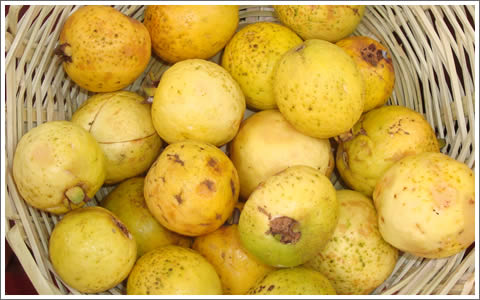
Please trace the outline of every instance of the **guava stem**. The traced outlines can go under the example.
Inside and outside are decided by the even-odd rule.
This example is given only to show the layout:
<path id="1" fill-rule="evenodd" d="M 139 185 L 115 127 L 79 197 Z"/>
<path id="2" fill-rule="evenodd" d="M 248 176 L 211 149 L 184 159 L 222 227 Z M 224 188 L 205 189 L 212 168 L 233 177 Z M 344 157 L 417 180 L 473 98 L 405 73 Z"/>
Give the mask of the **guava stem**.
<path id="1" fill-rule="evenodd" d="M 65 49 L 68 45 L 69 46 L 71 45 L 67 43 L 64 43 L 59 45 L 55 48 L 54 53 L 59 56 L 62 61 L 67 63 L 71 63 L 72 61 L 72 57 L 66 54 Z"/>
<path id="2" fill-rule="evenodd" d="M 76 187 L 69 188 L 65 193 L 65 194 L 69 201 L 70 201 L 75 204 L 79 204 L 85 200 L 86 196 L 85 197 L 85 193 L 83 190 L 80 186 L 74 186 Z"/>

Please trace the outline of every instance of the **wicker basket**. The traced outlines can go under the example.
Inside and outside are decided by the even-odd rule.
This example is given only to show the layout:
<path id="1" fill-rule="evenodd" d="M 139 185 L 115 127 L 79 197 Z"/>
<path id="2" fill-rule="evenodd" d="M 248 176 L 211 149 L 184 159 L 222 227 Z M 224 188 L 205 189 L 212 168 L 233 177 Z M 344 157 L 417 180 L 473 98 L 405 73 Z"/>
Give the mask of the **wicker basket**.
<path id="1" fill-rule="evenodd" d="M 39 124 L 52 120 L 69 119 L 80 104 L 91 95 L 72 82 L 64 72 L 58 57 L 53 54 L 61 28 L 67 17 L 79 7 L 54 5 L 56 6 L 11 6 L 6 17 L 6 65 L 6 193 L 4 225 L 7 239 L 39 294 L 80 294 L 75 290 L 65 285 L 53 270 L 48 258 L 48 238 L 59 217 L 36 210 L 25 203 L 18 193 L 12 177 L 11 169 L 15 148 L 22 135 Z M 361 23 L 354 34 L 369 36 L 378 40 L 391 50 L 396 76 L 395 90 L 388 104 L 404 105 L 422 113 L 435 129 L 438 136 L 447 142 L 441 151 L 473 168 L 475 163 L 474 106 L 475 27 L 474 22 L 475 6 L 416 6 L 369 6 Z M 375 290 L 374 294 L 475 294 L 475 252 L 473 246 L 459 254 L 443 259 L 425 259 L 402 253 L 391 276 Z M 271 6 L 240 6 L 240 28 L 249 23 L 260 21 L 276 21 Z M 139 91 L 143 80 L 150 71 L 160 74 L 168 67 L 153 56 L 144 74 L 127 88 L 132 91 Z M 143 19 L 144 6 L 114 6 L 120 11 L 139 20 Z M 102 188 L 88 205 L 94 205 L 112 189 Z M 124 294 L 125 285 L 120 285 L 103 294 Z M 211 60 L 219 61 L 220 53 Z M 334 179 L 337 189 L 340 184 Z"/>

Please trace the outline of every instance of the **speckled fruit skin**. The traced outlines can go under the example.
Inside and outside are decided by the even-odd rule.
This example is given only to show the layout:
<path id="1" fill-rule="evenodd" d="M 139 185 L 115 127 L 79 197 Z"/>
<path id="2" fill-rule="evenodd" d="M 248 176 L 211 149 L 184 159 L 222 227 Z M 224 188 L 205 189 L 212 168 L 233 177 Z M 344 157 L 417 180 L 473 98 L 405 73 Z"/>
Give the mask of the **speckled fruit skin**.
<path id="1" fill-rule="evenodd" d="M 223 224 L 231 214 L 238 199 L 239 191 L 239 181 L 237 172 L 233 164 L 225 153 L 213 145 L 192 141 L 187 141 L 168 145 L 150 169 L 145 179 L 144 194 L 147 205 L 150 211 L 159 222 L 168 229 L 187 236 L 197 236 L 213 232 Z"/>
<path id="2" fill-rule="evenodd" d="M 304 39 L 319 39 L 331 42 L 335 42 L 353 33 L 356 28 L 361 21 L 365 11 L 365 5 L 274 5 L 275 12 L 280 21 L 298 34 Z"/>
<path id="3" fill-rule="evenodd" d="M 330 281 L 338 294 L 349 295 L 364 295 L 369 294 L 389 277 L 395 267 L 399 251 L 384 241 L 379 232 L 377 215 L 371 199 L 358 192 L 349 190 L 337 190 L 336 194 L 340 209 L 338 224 L 333 235 L 325 247 L 311 260 L 303 266 L 311 268 L 325 275 Z"/>
<path id="4" fill-rule="evenodd" d="M 295 47 L 284 54 L 277 65 L 274 74 L 274 94 L 279 109 L 283 116 L 299 131 L 310 136 L 320 138 L 330 138 L 347 131 L 359 120 L 364 107 L 364 83 L 353 59 L 342 49 L 334 44 L 321 40 L 307 40 L 299 46 Z"/>
<path id="5" fill-rule="evenodd" d="M 213 266 L 200 254 L 194 250 L 182 247 L 172 245 L 168 245 L 150 251 L 138 259 L 129 276 L 127 283 L 127 295 L 222 295 L 222 289 L 220 280 Z"/>
<path id="6" fill-rule="evenodd" d="M 244 96 L 239 85 L 225 69 L 212 62 L 199 59 L 189 59 L 177 63 L 164 72 L 155 93 L 151 112 L 154 125 L 161 138 L 169 144 L 186 140 L 195 140 L 221 146 L 233 139 L 239 129 L 246 107 Z"/>
<path id="7" fill-rule="evenodd" d="M 113 212 L 127 227 L 136 240 L 137 246 L 137 258 L 149 251 L 159 247 L 171 244 L 178 245 L 186 247 L 190 247 L 192 242 L 191 238 L 182 236 L 171 231 L 162 226 L 153 216 L 148 209 L 143 195 L 144 185 L 144 177 L 135 177 L 126 180 L 121 183 L 102 200 L 101 206 Z"/>
<path id="8" fill-rule="evenodd" d="M 207 59 L 213 56 L 223 48 L 234 34 L 239 22 L 239 7 L 235 5 L 150 5 L 145 8 L 144 23 L 150 33 L 152 40 L 153 51 L 162 59 L 169 63 L 175 63 L 183 60 L 196 58 L 203 59 Z"/>
<path id="9" fill-rule="evenodd" d="M 126 278 L 133 267 L 136 259 L 136 244 L 133 237 L 125 226 L 113 213 L 99 206 L 79 208 L 68 213 L 55 227 L 50 237 L 49 244 L 49 257 L 56 272 L 68 285 L 84 293 L 97 293 L 105 291 L 116 286 Z"/>
<path id="10" fill-rule="evenodd" d="M 330 143 L 328 139 L 319 139 L 308 136 L 298 131 L 288 123 L 278 110 L 266 110 L 254 114 L 242 122 L 239 132 L 229 145 L 229 155 L 238 172 L 240 180 L 240 196 L 246 200 L 251 193 L 262 181 L 288 167 L 296 165 L 307 165 L 317 169 L 329 178 L 334 168 L 334 157 Z"/>
<path id="11" fill-rule="evenodd" d="M 320 273 L 311 269 L 299 267 L 276 270 L 266 275 L 262 280 L 258 281 L 254 287 L 248 291 L 247 295 L 336 295 L 335 289 L 326 277 Z"/>
<path id="12" fill-rule="evenodd" d="M 336 155 L 336 166 L 341 177 L 349 187 L 370 197 L 379 178 L 385 171 L 397 161 L 406 156 L 424 152 L 439 152 L 439 145 L 433 128 L 420 113 L 406 107 L 393 105 L 389 105 L 375 109 L 363 115 L 346 136 L 339 144 Z"/>
<path id="13" fill-rule="evenodd" d="M 72 121 L 90 132 L 97 141 L 104 152 L 106 157 L 106 184 L 113 184 L 146 172 L 160 153 L 162 145 L 162 141 L 154 128 L 151 116 L 151 104 L 145 103 L 143 97 L 135 93 L 127 91 L 118 91 L 116 92 L 95 94 L 82 104 L 75 112 L 72 117 Z"/>
<path id="14" fill-rule="evenodd" d="M 264 263 L 276 267 L 293 267 L 304 263 L 310 259 L 323 248 L 333 233 L 338 219 L 338 205 L 334 187 L 327 177 L 316 169 L 306 166 L 293 166 L 269 178 L 255 189 L 246 202 L 240 216 L 238 228 L 241 240 L 246 249 Z"/>
<path id="15" fill-rule="evenodd" d="M 214 267 L 221 280 L 224 294 L 237 295 L 243 295 L 254 285 L 256 281 L 275 269 L 262 263 L 245 249 L 242 244 L 238 232 L 238 225 L 223 226 L 209 234 L 196 237 L 194 242 L 192 248 L 202 254 Z"/>
<path id="16" fill-rule="evenodd" d="M 275 99 L 273 93 L 273 71 L 276 64 L 284 53 L 302 42 L 301 38 L 288 28 L 279 24 L 267 22 L 257 22 L 246 26 L 236 33 L 226 46 L 222 58 L 222 65 L 233 77 L 239 84 L 245 95 L 247 106 L 252 109 L 262 110 L 276 108 Z"/>
<path id="17" fill-rule="evenodd" d="M 373 195 L 374 204 L 378 213 L 380 233 L 387 242 L 402 251 L 425 258 L 441 258 L 453 255 L 465 249 L 473 243 L 475 238 L 475 180 L 473 172 L 468 166 L 444 154 L 435 152 L 424 152 L 419 154 L 408 156 L 397 162 L 385 172 L 376 185 Z"/>
<path id="18" fill-rule="evenodd" d="M 383 45 L 377 41 L 369 37 L 363 36 L 352 36 L 339 41 L 335 44 L 345 50 L 354 60 L 365 82 L 365 100 L 364 113 L 385 104 L 393 92 L 395 80 L 395 74 L 390 51 Z"/>
<path id="19" fill-rule="evenodd" d="M 42 124 L 30 130 L 22 137 L 17 145 L 13 161 L 13 177 L 20 194 L 25 201 L 32 206 L 41 210 L 55 214 L 63 214 L 73 209 L 84 205 L 86 203 L 74 204 L 65 197 L 65 192 L 72 187 L 80 186 L 88 198 L 93 198 L 104 182 L 106 174 L 105 165 L 105 156 L 93 136 L 81 127 L 69 121 L 52 121 Z"/>
<path id="20" fill-rule="evenodd" d="M 64 60 L 63 66 L 66 72 L 73 81 L 81 87 L 92 92 L 109 92 L 121 90 L 133 82 L 145 69 L 151 57 L 151 40 L 147 29 L 142 23 L 125 15 L 112 7 L 97 5 L 81 7 L 68 17 L 60 33 L 59 45 L 68 44 L 63 50 L 62 56 Z M 63 55 L 70 57 L 67 61 Z"/>

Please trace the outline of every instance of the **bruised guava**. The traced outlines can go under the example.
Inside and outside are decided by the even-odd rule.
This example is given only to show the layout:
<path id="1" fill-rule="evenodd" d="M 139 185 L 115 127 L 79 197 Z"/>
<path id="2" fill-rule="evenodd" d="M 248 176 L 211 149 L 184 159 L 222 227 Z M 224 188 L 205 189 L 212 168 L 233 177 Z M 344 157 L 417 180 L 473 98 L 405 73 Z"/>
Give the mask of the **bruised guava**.
<path id="1" fill-rule="evenodd" d="M 91 134 L 81 127 L 69 121 L 51 121 L 42 124 L 30 130 L 22 137 L 17 145 L 13 161 L 13 177 L 20 194 L 25 201 L 32 206 L 44 211 L 56 214 L 61 214 L 83 205 L 94 196 L 104 183 L 106 174 L 105 157 L 102 150 Z"/>
<path id="2" fill-rule="evenodd" d="M 363 36 L 352 36 L 339 41 L 335 44 L 345 50 L 355 61 L 365 83 L 365 101 L 364 112 L 381 106 L 385 104 L 392 93 L 394 87 L 395 79 L 394 69 L 390 52 L 386 47 L 377 41 L 369 37 Z"/>
<path id="3" fill-rule="evenodd" d="M 240 196 L 246 200 L 253 190 L 264 180 L 290 166 L 297 165 L 305 165 L 313 167 L 329 177 L 334 167 L 334 157 L 330 143 L 328 139 L 313 138 L 298 131 L 291 125 L 287 121 L 278 110 L 266 110 L 254 114 L 242 122 L 239 132 L 229 145 L 229 155 L 238 172 L 240 181 Z"/>
<path id="4" fill-rule="evenodd" d="M 135 240 L 127 228 L 113 213 L 99 206 L 78 208 L 65 215 L 61 221 L 57 223 L 49 239 L 49 257 L 55 271 L 65 283 L 83 293 L 97 293 L 105 291 L 116 286 L 126 278 L 133 267 L 137 256 L 137 250 Z"/>
<path id="5" fill-rule="evenodd" d="M 281 22 L 301 36 L 304 40 L 313 39 L 319 39 L 331 42 L 335 42 L 353 33 L 362 19 L 365 11 L 365 5 L 273 5 L 275 14 Z"/>
<path id="6" fill-rule="evenodd" d="M 144 181 L 144 177 L 136 177 L 125 180 L 121 183 L 102 200 L 101 206 L 113 212 L 127 227 L 134 237 L 137 243 L 137 256 L 139 257 L 151 250 L 165 245 L 174 244 L 189 247 L 192 241 L 191 238 L 182 236 L 167 229 L 160 224 L 151 214 L 146 205 L 143 193 Z"/>
<path id="7" fill-rule="evenodd" d="M 424 152 L 439 152 L 439 147 L 434 130 L 424 117 L 420 113 L 403 106 L 388 105 L 372 110 L 363 115 L 350 131 L 337 137 L 339 144 L 336 155 L 336 165 L 341 177 L 349 187 L 371 197 L 375 185 L 382 174 L 397 161 L 406 156 Z"/>
<path id="8" fill-rule="evenodd" d="M 337 190 L 337 199 L 339 203 L 339 219 L 333 235 L 325 247 L 313 258 L 303 265 L 311 268 L 325 275 L 331 282 L 338 294 L 346 295 L 369 294 L 389 277 L 395 267 L 398 256 L 398 251 L 384 240 L 379 232 L 377 215 L 371 199 L 358 192 L 350 190 Z"/>
<path id="9" fill-rule="evenodd" d="M 97 141 L 104 152 L 106 157 L 106 184 L 113 184 L 141 174 L 148 170 L 161 151 L 162 141 L 154 128 L 150 112 L 151 104 L 145 103 L 143 97 L 135 93 L 127 91 L 119 91 L 108 93 L 99 93 L 86 100 L 75 112 L 72 117 L 72 121 L 89 131 Z"/>
<path id="10" fill-rule="evenodd" d="M 109 92 L 121 90 L 137 79 L 147 66 L 151 56 L 151 42 L 148 30 L 141 22 L 125 15 L 113 7 L 98 5 L 88 5 L 78 9 L 68 17 L 63 26 L 59 39 L 59 45 L 54 52 L 61 57 L 65 71 L 72 80 L 81 87 L 91 92 Z"/>
<path id="11" fill-rule="evenodd" d="M 145 179 L 144 194 L 148 208 L 155 218 L 165 227 L 180 234 L 190 236 L 196 236 L 213 232 L 223 224 L 230 216 L 238 199 L 239 191 L 239 181 L 237 171 L 227 155 L 218 148 L 210 144 L 190 140 L 172 144 L 165 148 L 156 161 L 149 170 Z"/>
<path id="12" fill-rule="evenodd" d="M 220 280 L 214 268 L 201 254 L 196 251 L 191 249 L 173 245 L 168 245 L 149 251 L 137 260 L 128 278 L 126 289 L 127 295 L 222 295 L 222 288 Z"/>
<path id="13" fill-rule="evenodd" d="M 387 242 L 400 250 L 418 256 L 428 258 L 444 258 L 458 253 L 470 246 L 475 241 L 475 176 L 473 171 L 465 164 L 439 152 L 424 152 L 403 158 L 395 163 L 380 177 L 373 194 L 373 199 L 378 215 L 380 233 Z"/>
<path id="14" fill-rule="evenodd" d="M 293 267 L 305 263 L 324 247 L 334 230 L 337 223 L 338 213 L 338 206 L 334 187 L 328 178 L 316 169 L 306 166 L 292 166 L 269 178 L 255 189 L 246 202 L 241 214 L 238 228 L 242 242 L 246 249 L 264 263 L 276 267 Z"/>
<path id="15" fill-rule="evenodd" d="M 249 295 L 336 295 L 336 292 L 330 281 L 322 274 L 314 270 L 302 267 L 294 267 L 292 268 L 280 269 L 269 273 L 255 284 L 247 293 Z"/>
<path id="16" fill-rule="evenodd" d="M 211 233 L 204 235 L 195 238 L 192 248 L 202 254 L 215 268 L 221 280 L 224 294 L 243 295 L 254 285 L 256 281 L 274 269 L 274 268 L 261 262 L 244 248 L 241 242 L 238 232 L 238 225 L 233 224 L 223 226 Z"/>

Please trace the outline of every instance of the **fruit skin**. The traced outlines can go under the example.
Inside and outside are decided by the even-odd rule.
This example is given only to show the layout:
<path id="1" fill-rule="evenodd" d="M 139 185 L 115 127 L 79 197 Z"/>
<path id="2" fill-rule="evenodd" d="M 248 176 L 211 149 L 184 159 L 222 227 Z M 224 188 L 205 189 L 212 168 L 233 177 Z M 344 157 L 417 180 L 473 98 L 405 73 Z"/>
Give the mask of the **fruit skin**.
<path id="1" fill-rule="evenodd" d="M 293 166 L 269 178 L 255 189 L 245 204 L 240 216 L 238 230 L 244 247 L 261 261 L 266 264 L 277 267 L 293 267 L 304 263 L 310 259 L 323 248 L 333 233 L 338 219 L 338 206 L 334 187 L 327 177 L 315 169 L 307 166 Z"/>
<path id="2" fill-rule="evenodd" d="M 365 100 L 364 113 L 385 104 L 393 92 L 395 80 L 395 74 L 391 56 L 389 50 L 383 45 L 374 39 L 364 36 L 352 36 L 339 41 L 335 44 L 345 50 L 354 60 L 365 82 Z"/>
<path id="3" fill-rule="evenodd" d="M 466 165 L 444 154 L 435 152 L 424 152 L 419 154 L 408 156 L 397 162 L 387 170 L 379 180 L 373 194 L 373 201 L 378 213 L 380 233 L 387 242 L 400 250 L 417 256 L 429 258 L 441 258 L 453 255 L 465 249 L 473 243 L 475 238 L 475 181 L 473 171 Z"/>
<path id="4" fill-rule="evenodd" d="M 92 92 L 110 92 L 120 90 L 126 87 L 138 78 L 146 68 L 151 56 L 151 41 L 147 28 L 140 22 L 127 16 L 111 7 L 98 5 L 91 5 L 80 8 L 67 18 L 60 34 L 57 52 L 62 57 L 64 69 L 71 79 L 82 88 Z"/>
<path id="5" fill-rule="evenodd" d="M 231 214 L 238 199 L 239 191 L 239 181 L 237 172 L 233 164 L 223 151 L 212 145 L 193 141 L 186 141 L 168 145 L 149 170 L 145 179 L 144 194 L 147 205 L 153 216 L 164 226 L 170 230 L 188 236 L 197 236 L 213 232 L 225 222 Z"/>
<path id="6" fill-rule="evenodd" d="M 315 168 L 328 177 L 332 174 L 334 166 L 334 158 L 329 139 L 319 139 L 308 136 L 298 131 L 288 123 L 278 110 L 266 110 L 254 114 L 242 122 L 238 133 L 229 145 L 229 155 L 238 172 L 240 180 L 240 196 L 246 200 L 253 190 L 264 180 L 290 166 L 299 165 L 307 165 Z"/>
<path id="7" fill-rule="evenodd" d="M 127 283 L 127 295 L 222 295 L 222 289 L 220 280 L 213 266 L 201 255 L 197 251 L 187 248 L 171 245 L 157 248 L 148 252 L 138 259 L 129 276 Z"/>
<path id="8" fill-rule="evenodd" d="M 365 11 L 365 5 L 274 5 L 275 14 L 282 23 L 293 30 L 305 40 L 310 39 L 319 39 L 331 42 L 335 42 L 353 33 L 356 28 L 361 21 Z"/>
<path id="9" fill-rule="evenodd" d="M 338 294 L 349 295 L 364 295 L 369 294 L 389 277 L 395 267 L 399 251 L 384 241 L 379 232 L 377 215 L 371 199 L 358 192 L 349 190 L 337 190 L 336 194 L 340 209 L 338 224 L 333 235 L 325 247 L 311 260 L 303 266 L 311 268 L 325 275 L 330 281 Z"/>
<path id="10" fill-rule="evenodd" d="M 137 258 L 151 250 L 166 245 L 173 244 L 186 247 L 190 247 L 192 241 L 191 239 L 172 232 L 161 225 L 152 215 L 148 209 L 143 195 L 144 181 L 144 177 L 135 177 L 126 180 L 121 183 L 102 200 L 101 206 L 113 212 L 127 227 L 136 240 L 137 246 Z"/>
<path id="11" fill-rule="evenodd" d="M 364 83 L 354 61 L 342 48 L 323 40 L 307 40 L 299 46 L 292 49 L 285 53 L 278 63 L 274 72 L 274 94 L 279 109 L 283 116 L 299 131 L 307 135 L 319 138 L 330 138 L 347 131 L 357 122 L 361 115 L 364 105 Z"/>
<path id="12" fill-rule="evenodd" d="M 238 225 L 235 224 L 227 226 L 223 226 L 211 233 L 204 235 L 195 238 L 192 248 L 202 254 L 214 267 L 221 280 L 224 294 L 239 295 L 245 294 L 255 283 L 259 279 L 268 273 L 274 270 L 274 268 L 264 264 L 259 261 L 244 248 L 238 234 Z"/>
<path id="13" fill-rule="evenodd" d="M 220 66 L 212 62 L 199 59 L 192 59 L 177 63 L 165 71 L 155 92 L 151 113 L 154 126 L 161 138 L 170 144 L 190 139 L 208 143 L 218 146 L 228 143 L 236 135 L 243 117 L 246 107 L 244 96 L 238 84 L 227 71 Z"/>
<path id="14" fill-rule="evenodd" d="M 18 142 L 13 161 L 13 177 L 20 194 L 27 203 L 38 209 L 55 214 L 62 214 L 85 204 L 83 203 L 93 197 L 103 184 L 106 176 L 104 154 L 93 136 L 81 127 L 69 121 L 51 121 L 42 124 L 28 131 Z M 75 204 L 68 200 L 65 194 L 69 189 L 77 186 L 81 187 L 86 197 L 81 203 Z"/>
<path id="15" fill-rule="evenodd" d="M 295 267 L 293 268 L 281 269 L 271 272 L 265 276 L 262 280 L 258 281 L 254 287 L 248 291 L 247 295 L 336 295 L 335 289 L 326 277 L 320 273 L 311 269 L 300 267 Z"/>
<path id="16" fill-rule="evenodd" d="M 350 132 L 341 137 L 336 156 L 336 165 L 341 177 L 349 187 L 371 197 L 375 185 L 382 174 L 397 161 L 406 156 L 424 152 L 439 152 L 438 142 L 434 130 L 421 114 L 409 108 L 401 106 L 390 105 L 375 109 L 363 115 Z"/>
<path id="17" fill-rule="evenodd" d="M 298 44 L 302 43 L 302 39 L 296 35 L 293 31 L 283 25 L 267 22 L 257 22 L 246 26 L 236 33 L 226 46 L 222 58 L 222 65 L 233 77 L 237 81 L 244 92 L 247 106 L 252 109 L 264 110 L 276 108 L 272 87 L 273 83 L 273 71 L 276 64 L 283 54 Z"/>
<path id="18" fill-rule="evenodd" d="M 113 213 L 99 206 L 93 206 L 76 209 L 68 213 L 55 227 L 50 237 L 49 244 L 49 257 L 56 272 L 68 285 L 83 293 L 99 293 L 114 287 L 126 279 L 136 260 L 136 242 L 126 227 Z"/>
<path id="19" fill-rule="evenodd" d="M 144 98 L 136 93 L 125 91 L 118 91 L 109 93 L 99 93 L 87 99 L 74 113 L 71 120 L 90 132 L 100 145 L 106 157 L 106 184 L 113 184 L 146 172 L 160 153 L 162 145 L 162 140 L 156 132 L 151 117 L 151 105 L 144 102 Z"/>
<path id="20" fill-rule="evenodd" d="M 169 63 L 173 63 L 183 60 L 196 58 L 203 59 L 207 59 L 213 56 L 223 48 L 234 34 L 239 22 L 239 7 L 235 5 L 150 5 L 146 7 L 144 17 L 144 23 L 150 33 L 152 40 L 153 51 L 162 59 Z"/>

